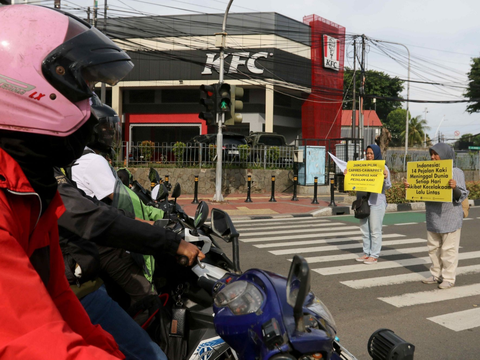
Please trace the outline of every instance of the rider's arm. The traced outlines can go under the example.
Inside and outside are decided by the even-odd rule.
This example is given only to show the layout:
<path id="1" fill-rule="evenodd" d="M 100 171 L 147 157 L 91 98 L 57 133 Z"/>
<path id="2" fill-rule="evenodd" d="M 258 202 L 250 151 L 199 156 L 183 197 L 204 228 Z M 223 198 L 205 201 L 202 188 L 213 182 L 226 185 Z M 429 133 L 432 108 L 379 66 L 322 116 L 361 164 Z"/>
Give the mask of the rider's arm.
<path id="1" fill-rule="evenodd" d="M 176 254 L 180 243 L 181 236 L 163 228 L 138 221 L 126 216 L 124 212 L 107 205 L 95 199 L 85 196 L 73 185 L 67 182 L 63 182 L 57 187 L 66 208 L 65 213 L 59 218 L 59 225 L 63 234 L 70 232 L 87 240 L 93 241 L 101 245 L 113 247 L 117 247 L 147 255 L 154 255 L 162 253 Z"/>

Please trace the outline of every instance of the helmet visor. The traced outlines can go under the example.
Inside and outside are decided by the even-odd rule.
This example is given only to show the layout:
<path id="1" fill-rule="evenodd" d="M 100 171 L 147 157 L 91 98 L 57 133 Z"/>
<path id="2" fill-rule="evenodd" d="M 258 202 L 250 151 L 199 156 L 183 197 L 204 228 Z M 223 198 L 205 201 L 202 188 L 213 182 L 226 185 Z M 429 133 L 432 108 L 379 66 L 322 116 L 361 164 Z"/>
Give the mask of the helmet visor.
<path id="1" fill-rule="evenodd" d="M 55 49 L 45 58 L 42 64 L 42 71 L 45 77 L 61 94 L 74 103 L 92 97 L 92 89 L 96 82 L 105 82 L 113 86 L 128 74 L 134 66 L 129 56 L 111 40 L 95 28 L 79 27 L 77 19 L 69 18 L 70 24 L 66 41 Z M 75 35 L 69 39 L 68 35 Z M 70 28 L 75 29 L 70 32 Z"/>

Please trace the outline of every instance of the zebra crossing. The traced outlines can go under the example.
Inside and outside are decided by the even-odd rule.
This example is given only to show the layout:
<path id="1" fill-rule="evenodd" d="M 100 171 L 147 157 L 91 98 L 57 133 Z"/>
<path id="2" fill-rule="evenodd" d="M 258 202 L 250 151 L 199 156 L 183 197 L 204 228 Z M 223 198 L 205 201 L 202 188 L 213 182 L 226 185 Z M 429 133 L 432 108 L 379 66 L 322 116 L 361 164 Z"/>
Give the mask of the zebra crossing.
<path id="1" fill-rule="evenodd" d="M 431 275 L 428 271 L 413 272 L 412 267 L 420 265 L 430 265 L 430 259 L 426 255 L 428 251 L 426 237 L 410 237 L 397 233 L 383 235 L 383 248 L 380 261 L 375 265 L 369 266 L 362 264 L 345 263 L 345 260 L 352 260 L 362 255 L 361 233 L 358 225 L 351 225 L 328 219 L 310 218 L 285 218 L 283 219 L 271 219 L 235 221 L 235 227 L 241 235 L 239 240 L 276 256 L 287 256 L 288 261 L 296 254 L 301 254 L 308 262 L 312 273 L 324 276 L 339 275 L 341 285 L 357 290 L 418 282 Z M 457 286 L 448 290 L 433 289 L 425 291 L 406 293 L 390 296 L 378 297 L 377 299 L 397 308 L 413 306 L 463 298 L 480 295 L 480 284 L 476 284 Z M 461 331 L 480 327 L 480 308 L 456 311 L 427 318 L 428 320 L 454 331 Z M 480 264 L 461 266 L 461 260 L 480 259 L 480 251 L 460 252 L 457 276 L 480 273 Z M 394 275 L 385 275 L 386 269 L 405 269 L 402 273 Z M 352 274 L 365 273 L 363 279 L 358 279 L 358 275 L 352 279 Z"/>

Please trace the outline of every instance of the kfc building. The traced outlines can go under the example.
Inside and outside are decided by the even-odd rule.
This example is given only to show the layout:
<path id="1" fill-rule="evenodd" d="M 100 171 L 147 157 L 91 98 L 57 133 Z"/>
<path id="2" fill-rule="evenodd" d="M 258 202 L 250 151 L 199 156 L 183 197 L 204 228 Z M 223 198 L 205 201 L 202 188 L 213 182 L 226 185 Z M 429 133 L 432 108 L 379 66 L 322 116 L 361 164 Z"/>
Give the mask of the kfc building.
<path id="1" fill-rule="evenodd" d="M 226 129 L 247 135 L 251 131 L 277 132 L 285 136 L 291 144 L 298 138 L 339 138 L 341 129 L 345 35 L 345 28 L 315 15 L 306 16 L 303 23 L 276 13 L 237 13 L 228 16 L 224 69 L 224 82 L 244 88 L 242 122 Z M 203 107 L 199 103 L 199 85 L 218 83 L 220 65 L 219 48 L 215 47 L 215 36 L 222 28 L 223 14 L 199 14 L 191 15 L 140 17 L 108 19 L 106 27 L 99 18 L 98 27 L 112 38 L 129 53 L 135 66 L 131 73 L 115 87 L 107 89 L 107 100 L 120 115 L 124 123 L 124 139 L 135 141 L 151 140 L 155 142 L 187 141 L 196 135 L 215 131 L 197 116 Z"/>

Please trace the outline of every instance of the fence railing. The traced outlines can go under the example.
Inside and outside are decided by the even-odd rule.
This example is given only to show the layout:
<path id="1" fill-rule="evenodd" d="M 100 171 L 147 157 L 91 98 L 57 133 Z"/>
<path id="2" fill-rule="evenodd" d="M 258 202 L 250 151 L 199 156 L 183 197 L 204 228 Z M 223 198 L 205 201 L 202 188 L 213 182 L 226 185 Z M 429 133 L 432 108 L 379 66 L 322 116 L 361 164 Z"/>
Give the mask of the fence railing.
<path id="1" fill-rule="evenodd" d="M 480 157 L 479 152 L 456 152 L 454 165 L 463 170 L 480 170 Z M 389 169 L 398 172 L 402 172 L 404 167 L 404 158 L 405 154 L 404 150 L 388 149 L 384 155 L 384 158 Z M 406 159 L 407 163 L 411 161 L 427 161 L 431 159 L 428 150 L 412 150 L 407 153 Z"/>
<path id="2" fill-rule="evenodd" d="M 117 150 L 117 164 L 121 163 L 127 166 L 149 166 L 153 165 L 166 166 L 210 168 L 216 167 L 217 155 L 216 145 L 208 144 L 178 143 L 159 143 L 147 142 L 130 143 L 124 142 L 121 149 Z M 222 162 L 225 166 L 229 166 L 243 168 L 292 168 L 294 159 L 294 146 L 268 146 L 260 145 L 253 147 L 246 145 L 225 145 L 222 149 Z"/>

